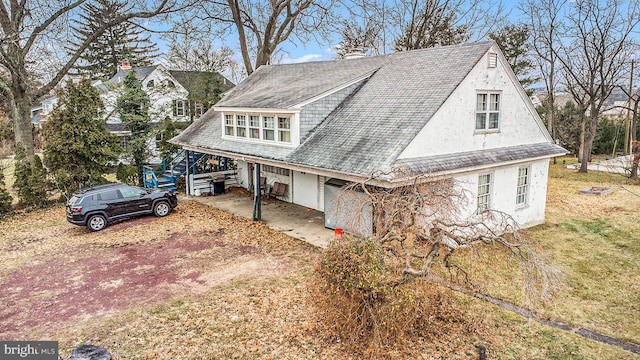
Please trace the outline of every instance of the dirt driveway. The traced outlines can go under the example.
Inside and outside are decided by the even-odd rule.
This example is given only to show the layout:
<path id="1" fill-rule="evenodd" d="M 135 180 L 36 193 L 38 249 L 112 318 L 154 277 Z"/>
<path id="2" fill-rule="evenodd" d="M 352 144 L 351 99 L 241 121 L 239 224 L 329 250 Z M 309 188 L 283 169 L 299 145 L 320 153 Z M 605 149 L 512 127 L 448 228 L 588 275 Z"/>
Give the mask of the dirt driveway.
<path id="1" fill-rule="evenodd" d="M 32 339 L 45 337 L 49 334 L 134 308 L 152 305 L 176 296 L 197 295 L 217 286 L 252 277 L 271 277 L 282 276 L 298 266 L 291 266 L 288 251 L 300 251 L 300 243 L 263 226 L 194 202 L 184 202 L 167 218 L 146 217 L 113 225 L 98 233 L 91 233 L 86 229 L 66 223 L 63 208 L 50 209 L 0 223 L 0 231 L 3 235 L 0 241 L 0 283 L 2 306 L 0 310 L 0 339 Z"/>

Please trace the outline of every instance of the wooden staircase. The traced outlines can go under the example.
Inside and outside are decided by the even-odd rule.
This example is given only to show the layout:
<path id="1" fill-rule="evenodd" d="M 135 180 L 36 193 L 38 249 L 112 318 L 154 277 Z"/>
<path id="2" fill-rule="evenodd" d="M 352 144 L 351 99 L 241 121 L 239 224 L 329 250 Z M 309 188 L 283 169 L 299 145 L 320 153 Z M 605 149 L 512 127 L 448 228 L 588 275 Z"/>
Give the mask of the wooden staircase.
<path id="1" fill-rule="evenodd" d="M 148 188 L 162 188 L 170 190 L 174 192 L 177 191 L 177 185 L 178 179 L 186 173 L 187 169 L 187 151 L 181 148 L 179 151 L 166 157 L 162 162 L 162 168 L 157 170 L 150 166 L 144 166 L 144 186 Z M 190 151 L 188 158 L 189 167 L 191 172 L 193 172 L 198 161 L 201 160 L 204 154 L 202 153 Z"/>

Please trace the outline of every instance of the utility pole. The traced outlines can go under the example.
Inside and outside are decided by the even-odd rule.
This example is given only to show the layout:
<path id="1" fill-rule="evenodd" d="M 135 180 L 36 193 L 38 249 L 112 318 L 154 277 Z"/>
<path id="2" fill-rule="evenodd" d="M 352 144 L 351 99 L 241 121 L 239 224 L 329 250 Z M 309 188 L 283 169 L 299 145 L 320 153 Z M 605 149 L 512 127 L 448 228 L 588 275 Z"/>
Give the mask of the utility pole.
<path id="1" fill-rule="evenodd" d="M 635 60 L 631 60 L 631 67 L 629 87 L 628 105 L 625 123 L 624 151 L 625 156 L 631 153 L 632 146 L 631 142 L 633 137 L 632 134 L 633 129 L 631 129 L 631 121 L 630 116 L 632 106 L 633 88 L 634 61 Z"/>

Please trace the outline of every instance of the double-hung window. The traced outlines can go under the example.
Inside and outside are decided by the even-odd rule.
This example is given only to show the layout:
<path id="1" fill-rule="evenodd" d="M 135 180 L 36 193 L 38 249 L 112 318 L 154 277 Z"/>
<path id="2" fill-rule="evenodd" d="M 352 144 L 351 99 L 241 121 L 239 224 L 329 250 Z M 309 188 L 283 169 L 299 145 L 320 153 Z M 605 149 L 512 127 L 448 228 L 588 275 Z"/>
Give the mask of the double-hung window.
<path id="1" fill-rule="evenodd" d="M 263 116 L 263 140 L 274 141 L 275 139 L 275 120 L 274 116 Z"/>
<path id="2" fill-rule="evenodd" d="M 235 135 L 234 128 L 235 125 L 234 120 L 234 115 L 226 114 L 225 115 L 225 135 L 229 136 L 233 136 Z"/>
<path id="3" fill-rule="evenodd" d="M 291 141 L 290 132 L 291 134 L 291 119 L 288 117 L 278 117 L 278 135 L 279 133 L 278 140 L 281 142 L 285 142 L 290 143 Z"/>
<path id="4" fill-rule="evenodd" d="M 479 176 L 478 181 L 477 204 L 477 213 L 481 213 L 489 209 L 490 205 L 491 197 L 491 182 L 492 178 L 491 174 L 483 174 Z"/>
<path id="5" fill-rule="evenodd" d="M 196 116 L 200 116 L 204 114 L 206 111 L 204 104 L 199 102 L 195 102 L 194 105 L 194 112 Z"/>
<path id="6" fill-rule="evenodd" d="M 236 136 L 239 137 L 246 137 L 246 115 L 236 115 Z"/>
<path id="7" fill-rule="evenodd" d="M 496 130 L 499 128 L 500 116 L 500 109 L 501 105 L 500 103 L 501 97 L 500 93 L 495 93 L 488 92 L 484 93 L 477 93 L 476 110 L 476 121 L 475 130 Z"/>
<path id="8" fill-rule="evenodd" d="M 527 205 L 529 182 L 529 167 L 520 167 L 518 170 L 517 186 L 516 199 L 516 205 Z"/>
<path id="9" fill-rule="evenodd" d="M 249 118 L 249 137 L 253 139 L 260 139 L 260 116 L 256 115 L 250 115 Z"/>
<path id="10" fill-rule="evenodd" d="M 176 100 L 175 103 L 175 115 L 178 116 L 186 116 L 187 114 L 186 108 L 187 109 L 186 105 L 186 101 L 182 100 Z"/>

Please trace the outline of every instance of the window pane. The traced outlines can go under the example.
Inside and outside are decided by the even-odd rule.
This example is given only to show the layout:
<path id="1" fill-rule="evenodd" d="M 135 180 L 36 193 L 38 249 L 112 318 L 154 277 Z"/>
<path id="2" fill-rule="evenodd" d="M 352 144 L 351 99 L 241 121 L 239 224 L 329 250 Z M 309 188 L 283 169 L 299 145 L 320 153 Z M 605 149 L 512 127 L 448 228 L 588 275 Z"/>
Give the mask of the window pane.
<path id="1" fill-rule="evenodd" d="M 490 111 L 499 111 L 499 103 L 500 95 L 498 94 L 491 94 L 490 97 Z"/>
<path id="2" fill-rule="evenodd" d="M 237 125 L 242 127 L 246 126 L 246 119 L 245 115 L 237 115 L 236 117 Z"/>
<path id="3" fill-rule="evenodd" d="M 233 116 L 234 115 L 225 115 L 225 124 L 228 125 L 234 125 Z"/>
<path id="4" fill-rule="evenodd" d="M 263 117 L 263 127 L 269 129 L 273 129 L 275 128 L 274 117 L 272 116 L 267 116 Z"/>
<path id="5" fill-rule="evenodd" d="M 499 113 L 491 113 L 490 115 L 489 128 L 492 129 L 497 129 L 499 124 Z"/>
<path id="6" fill-rule="evenodd" d="M 268 140 L 273 141 L 274 139 L 274 130 L 264 130 L 263 138 L 264 140 Z"/>
<path id="7" fill-rule="evenodd" d="M 254 139 L 259 139 L 260 137 L 260 130 L 257 128 L 251 128 L 250 131 L 250 137 Z"/>
<path id="8" fill-rule="evenodd" d="M 259 128 L 260 125 L 259 116 L 252 115 L 249 119 L 250 119 L 249 124 L 250 127 L 254 127 Z"/>
<path id="9" fill-rule="evenodd" d="M 290 129 L 290 118 L 282 117 L 278 117 L 278 125 L 279 129 Z"/>
<path id="10" fill-rule="evenodd" d="M 476 115 L 476 129 L 485 129 L 486 127 L 486 114 L 484 113 L 479 113 L 477 114 Z"/>
<path id="11" fill-rule="evenodd" d="M 487 100 L 487 94 L 477 94 L 477 106 L 476 110 L 479 111 L 485 111 L 487 108 L 486 104 Z"/>
<path id="12" fill-rule="evenodd" d="M 234 127 L 230 126 L 225 126 L 225 135 L 232 136 L 234 136 Z"/>
<path id="13" fill-rule="evenodd" d="M 282 130 L 280 131 L 279 132 L 279 140 L 282 142 L 290 142 L 290 131 L 286 131 Z"/>

